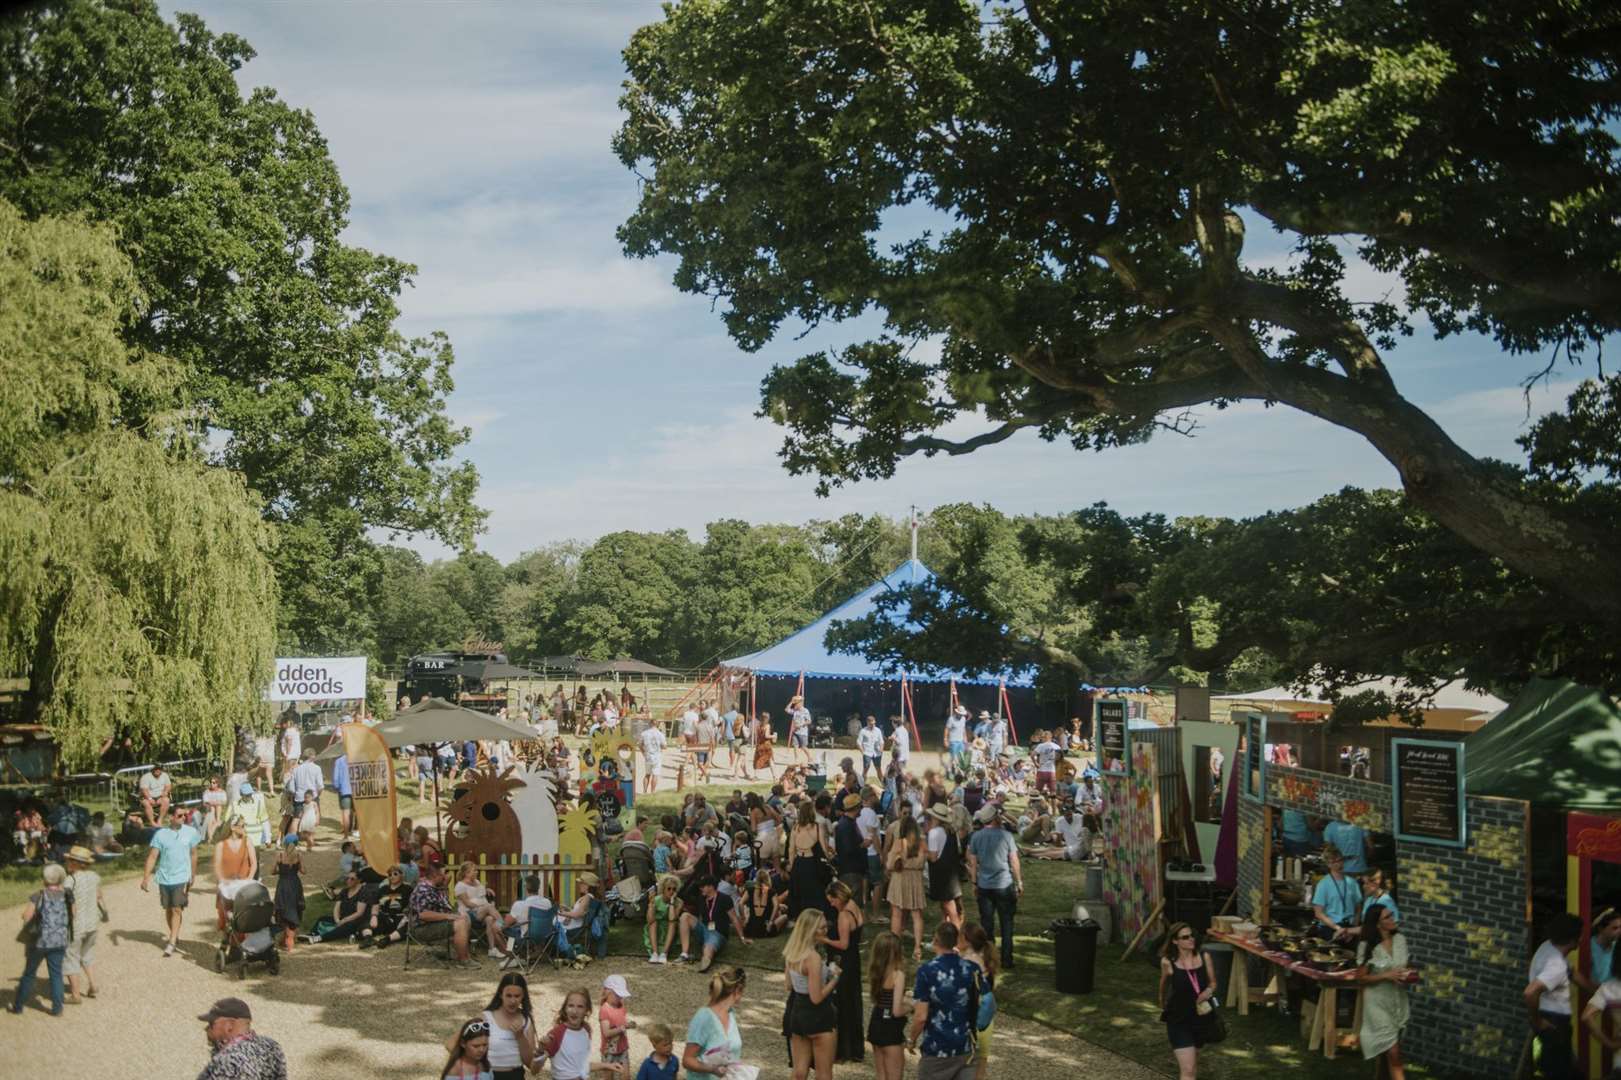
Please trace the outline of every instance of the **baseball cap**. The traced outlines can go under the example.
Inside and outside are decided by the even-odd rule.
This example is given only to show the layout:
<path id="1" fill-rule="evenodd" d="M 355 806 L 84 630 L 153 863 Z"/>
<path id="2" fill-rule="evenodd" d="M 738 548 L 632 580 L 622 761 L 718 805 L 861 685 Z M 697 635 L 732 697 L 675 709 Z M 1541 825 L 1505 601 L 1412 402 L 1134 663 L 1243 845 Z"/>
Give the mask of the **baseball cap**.
<path id="1" fill-rule="evenodd" d="M 611 974 L 604 979 L 602 985 L 604 989 L 612 992 L 621 998 L 628 999 L 631 995 L 624 977 L 618 974 Z"/>
<path id="2" fill-rule="evenodd" d="M 254 792 L 254 786 L 249 782 L 244 782 L 239 785 L 239 794 L 243 796 L 251 796 Z"/>
<path id="3" fill-rule="evenodd" d="M 198 1020 L 210 1023 L 216 1019 L 223 1018 L 228 1018 L 252 1020 L 251 1011 L 247 1003 L 238 998 L 230 997 L 216 1000 L 206 1013 L 198 1016 Z"/>

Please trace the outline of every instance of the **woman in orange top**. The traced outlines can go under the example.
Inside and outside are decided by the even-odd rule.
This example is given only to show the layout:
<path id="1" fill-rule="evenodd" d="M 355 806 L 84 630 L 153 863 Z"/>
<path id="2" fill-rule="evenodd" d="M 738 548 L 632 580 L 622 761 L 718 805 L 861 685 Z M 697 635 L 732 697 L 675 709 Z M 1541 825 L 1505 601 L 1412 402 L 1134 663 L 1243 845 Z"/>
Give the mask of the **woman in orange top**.
<path id="1" fill-rule="evenodd" d="M 216 906 L 219 929 L 225 928 L 229 903 L 244 882 L 256 879 L 257 869 L 257 858 L 254 846 L 246 837 L 246 826 L 241 817 L 232 817 L 228 836 L 215 845 L 213 865 L 216 881 Z"/>

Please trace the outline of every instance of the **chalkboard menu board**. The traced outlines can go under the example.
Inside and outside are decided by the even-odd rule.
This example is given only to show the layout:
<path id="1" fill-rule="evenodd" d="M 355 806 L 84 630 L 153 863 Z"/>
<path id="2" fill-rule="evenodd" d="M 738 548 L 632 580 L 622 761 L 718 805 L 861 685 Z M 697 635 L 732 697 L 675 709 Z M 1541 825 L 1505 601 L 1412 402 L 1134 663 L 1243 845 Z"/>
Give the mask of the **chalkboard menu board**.
<path id="1" fill-rule="evenodd" d="M 1095 731 L 1094 746 L 1096 751 L 1098 772 L 1107 775 L 1129 775 L 1130 765 L 1127 745 L 1128 714 L 1126 701 L 1119 699 L 1100 699 L 1095 706 Z"/>
<path id="2" fill-rule="evenodd" d="M 1395 835 L 1399 839 L 1462 847 L 1466 841 L 1466 821 L 1464 791 L 1464 747 L 1462 743 L 1412 739 L 1395 739 L 1391 742 L 1393 798 L 1395 813 Z"/>

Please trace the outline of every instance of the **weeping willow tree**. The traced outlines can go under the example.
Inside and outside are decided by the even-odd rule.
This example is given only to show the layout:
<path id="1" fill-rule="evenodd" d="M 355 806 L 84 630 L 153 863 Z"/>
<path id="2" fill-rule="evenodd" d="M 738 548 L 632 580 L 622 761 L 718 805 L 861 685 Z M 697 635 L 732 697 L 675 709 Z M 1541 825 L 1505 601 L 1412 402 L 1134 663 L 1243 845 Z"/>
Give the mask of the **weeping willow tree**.
<path id="1" fill-rule="evenodd" d="M 58 218 L 25 221 L 13 205 L 0 199 L 0 425 L 0 674 L 28 679 L 27 712 L 48 727 L 69 764 L 88 764 L 112 737 L 178 752 L 220 752 L 229 744 L 237 725 L 257 722 L 273 655 L 276 592 L 270 561 L 272 535 L 238 475 L 203 463 L 180 401 L 181 374 L 172 361 L 127 347 L 119 329 L 141 311 L 142 299 L 132 268 L 109 229 Z"/>

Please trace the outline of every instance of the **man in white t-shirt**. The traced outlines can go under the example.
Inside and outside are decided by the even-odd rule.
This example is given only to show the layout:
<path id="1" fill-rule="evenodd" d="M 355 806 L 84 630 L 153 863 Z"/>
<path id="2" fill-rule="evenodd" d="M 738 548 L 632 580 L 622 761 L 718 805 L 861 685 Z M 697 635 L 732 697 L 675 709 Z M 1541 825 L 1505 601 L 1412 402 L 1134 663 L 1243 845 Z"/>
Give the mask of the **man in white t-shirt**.
<path id="1" fill-rule="evenodd" d="M 857 744 L 862 756 L 862 780 L 864 784 L 870 769 L 882 775 L 881 757 L 884 741 L 884 735 L 877 725 L 876 716 L 868 715 L 865 719 L 865 725 L 857 732 Z"/>
<path id="2" fill-rule="evenodd" d="M 696 738 L 697 726 L 699 722 L 699 712 L 690 706 L 683 713 L 681 720 L 680 733 L 684 743 L 691 745 Z"/>
<path id="3" fill-rule="evenodd" d="M 1568 955 L 1579 943 L 1582 928 L 1580 920 L 1570 913 L 1558 913 L 1550 922 L 1547 939 L 1537 950 L 1530 965 L 1530 980 L 1523 994 L 1532 1027 L 1540 1044 L 1539 1067 L 1542 1075 L 1550 1080 L 1575 1080 L 1579 1075 L 1573 1058 L 1571 1033 L 1572 1013 L 1570 985 L 1573 980 L 1590 992 L 1596 989 L 1586 977 L 1569 965 Z"/>
<path id="4" fill-rule="evenodd" d="M 909 757 L 910 737 L 910 732 L 903 717 L 897 716 L 891 733 L 892 747 L 892 760 L 897 763 L 902 770 L 906 768 Z"/>
<path id="5" fill-rule="evenodd" d="M 1038 731 L 1036 735 L 1037 741 L 1030 751 L 1036 765 L 1036 792 L 1044 791 L 1056 797 L 1056 762 L 1061 750 L 1046 731 Z"/>
<path id="6" fill-rule="evenodd" d="M 986 738 L 987 742 L 987 754 L 989 759 L 994 762 L 1002 753 L 1006 746 L 1008 727 L 1007 720 L 1000 714 L 991 719 Z"/>
<path id="7" fill-rule="evenodd" d="M 856 817 L 856 824 L 866 851 L 867 866 L 863 892 L 869 894 L 876 914 L 879 898 L 879 885 L 882 879 L 880 852 L 882 823 L 878 812 L 879 794 L 875 789 L 868 787 L 861 792 L 862 806 Z M 874 721 L 873 717 L 868 716 L 867 721 Z M 864 903 L 866 898 L 858 898 Z"/>
<path id="8" fill-rule="evenodd" d="M 149 826 L 156 827 L 167 817 L 172 793 L 172 779 L 159 763 L 154 763 L 149 771 L 142 774 L 138 782 L 138 789 L 144 815 Z"/>
<path id="9" fill-rule="evenodd" d="M 1621 978 L 1611 978 L 1601 983 L 1591 997 L 1583 1011 L 1581 1018 L 1583 1026 L 1614 1055 L 1612 1071 L 1608 1074 L 1612 1079 L 1621 1075 L 1621 1033 L 1614 1034 L 1606 1030 L 1605 1017 L 1607 1010 L 1621 1007 Z"/>
<path id="10" fill-rule="evenodd" d="M 513 903 L 508 913 L 503 919 L 507 941 L 513 948 L 513 953 L 508 955 L 501 965 L 502 969 L 521 965 L 522 961 L 515 955 L 518 946 L 527 933 L 530 910 L 543 910 L 553 907 L 552 901 L 542 894 L 539 875 L 532 875 L 525 879 L 526 895 Z"/>
<path id="11" fill-rule="evenodd" d="M 952 712 L 946 721 L 943 741 L 947 753 L 953 757 L 961 756 L 966 750 L 967 709 L 959 705 Z"/>
<path id="12" fill-rule="evenodd" d="M 657 724 L 650 724 L 638 737 L 643 756 L 644 769 L 643 790 L 650 793 L 656 790 L 659 772 L 662 766 L 662 753 L 666 744 L 664 734 Z"/>
<path id="13" fill-rule="evenodd" d="M 282 755 L 282 775 L 284 783 L 301 761 L 301 732 L 298 724 L 288 719 L 284 719 L 280 742 L 280 748 Z"/>
<path id="14" fill-rule="evenodd" d="M 1054 822 L 1053 829 L 1065 847 L 1065 857 L 1070 861 L 1083 861 L 1091 856 L 1091 832 L 1086 827 L 1082 816 L 1073 804 L 1066 804 L 1063 814 Z"/>

